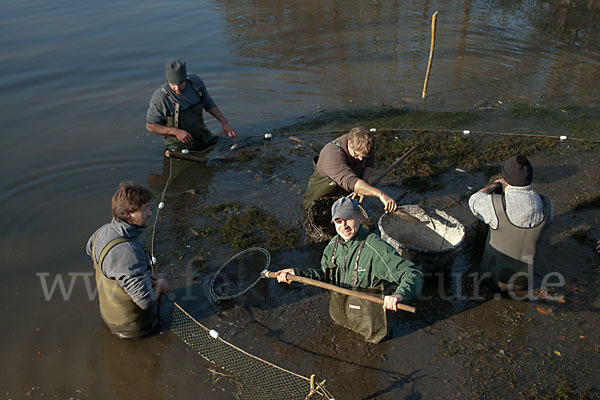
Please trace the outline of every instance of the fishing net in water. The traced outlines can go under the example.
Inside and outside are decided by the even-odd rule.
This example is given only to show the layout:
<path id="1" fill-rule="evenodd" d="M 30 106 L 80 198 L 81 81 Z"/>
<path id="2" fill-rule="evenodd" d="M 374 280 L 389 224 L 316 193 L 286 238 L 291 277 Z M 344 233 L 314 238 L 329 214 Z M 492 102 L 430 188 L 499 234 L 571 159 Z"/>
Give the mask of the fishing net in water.
<path id="1" fill-rule="evenodd" d="M 331 221 L 331 207 L 339 197 L 324 197 L 314 201 L 307 210 L 306 216 L 304 220 L 304 225 L 306 232 L 307 239 L 314 242 L 329 241 L 336 233 Z"/>
<path id="2" fill-rule="evenodd" d="M 249 353 L 220 338 L 214 330 L 210 330 L 198 322 L 175 302 L 170 323 L 170 329 L 195 351 L 205 359 L 217 365 L 232 375 L 238 386 L 237 399 L 296 399 L 300 400 L 313 399 L 334 399 L 324 387 L 324 381 L 320 383 L 315 380 L 314 375 L 308 378 L 285 369 Z"/>
<path id="3" fill-rule="evenodd" d="M 285 369 L 251 354 L 219 337 L 217 333 L 208 329 L 197 321 L 178 304 L 174 302 L 170 321 L 164 321 L 171 330 L 203 358 L 231 374 L 238 386 L 237 399 L 297 399 L 309 400 L 334 399 L 324 386 L 325 381 L 317 382 L 314 375 L 309 378 Z M 241 252 L 227 261 L 215 275 L 211 284 L 211 295 L 216 299 L 234 298 L 246 292 L 260 280 L 260 271 L 269 267 L 270 255 L 265 249 L 253 248 Z M 161 195 L 154 198 L 152 208 L 156 210 L 152 233 L 146 240 L 154 255 L 155 234 L 159 217 L 159 212 L 164 206 L 165 194 L 172 177 L 172 161 L 169 157 L 169 175 Z"/>

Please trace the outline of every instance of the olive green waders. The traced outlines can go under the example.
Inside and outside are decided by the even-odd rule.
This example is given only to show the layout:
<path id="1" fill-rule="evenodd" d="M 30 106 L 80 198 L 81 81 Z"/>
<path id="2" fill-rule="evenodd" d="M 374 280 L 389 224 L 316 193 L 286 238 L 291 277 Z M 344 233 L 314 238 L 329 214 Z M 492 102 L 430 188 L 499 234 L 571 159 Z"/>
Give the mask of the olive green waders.
<path id="1" fill-rule="evenodd" d="M 152 307 L 144 310 L 137 306 L 116 280 L 108 278 L 102 272 L 102 263 L 106 255 L 112 248 L 121 243 L 127 242 L 130 240 L 122 237 L 111 240 L 101 252 L 97 261 L 95 249 L 95 237 L 92 246 L 92 256 L 94 263 L 96 281 L 100 306 L 100 311 L 102 318 L 113 334 L 121 338 L 132 338 L 146 336 L 152 331 L 153 323 Z"/>
<path id="2" fill-rule="evenodd" d="M 333 180 L 326 176 L 322 176 L 318 171 L 316 167 L 316 161 L 319 157 L 315 157 L 314 161 L 314 172 L 310 178 L 309 177 L 308 187 L 304 197 L 303 204 L 305 210 L 309 209 L 313 202 L 323 197 L 340 197 L 348 193 L 348 192 L 336 184 Z"/>
<path id="3" fill-rule="evenodd" d="M 367 342 L 374 343 L 378 343 L 384 339 L 389 333 L 390 324 L 388 320 L 388 314 L 380 304 L 335 292 L 331 292 L 329 312 L 330 316 L 335 323 L 350 329 L 364 337 Z M 376 288 L 359 290 L 372 294 L 383 296 L 383 286 Z"/>
<path id="4" fill-rule="evenodd" d="M 205 126 L 203 118 L 203 112 L 202 101 L 184 111 L 180 111 L 180 105 L 175 100 L 169 92 L 165 89 L 163 91 L 173 106 L 175 111 L 173 116 L 168 116 L 166 126 L 182 129 L 186 131 L 192 135 L 193 139 L 193 143 L 183 143 L 174 136 L 170 135 L 164 136 L 165 146 L 171 150 L 178 150 L 187 149 L 197 151 L 203 150 L 216 142 L 217 138 L 213 136 L 209 129 Z"/>
<path id="5" fill-rule="evenodd" d="M 329 312 L 332 319 L 336 323 L 362 335 L 369 343 L 378 343 L 388 335 L 390 326 L 387 313 L 380 304 L 335 292 L 331 293 Z M 352 275 L 352 289 L 366 292 L 384 297 L 384 285 L 373 288 L 363 289 L 358 289 L 358 268 L 360 256 L 365 243 L 366 239 L 362 239 L 353 264 Z M 338 282 L 342 281 L 340 270 L 335 262 L 335 258 L 340 237 L 337 235 L 329 266 L 325 278 L 330 282 Z"/>

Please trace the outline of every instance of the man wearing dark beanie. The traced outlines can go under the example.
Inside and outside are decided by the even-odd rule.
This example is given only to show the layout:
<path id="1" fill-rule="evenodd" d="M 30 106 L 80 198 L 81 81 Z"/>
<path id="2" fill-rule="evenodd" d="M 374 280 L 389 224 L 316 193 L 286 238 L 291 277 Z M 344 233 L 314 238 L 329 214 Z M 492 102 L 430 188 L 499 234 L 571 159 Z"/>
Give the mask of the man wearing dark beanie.
<path id="1" fill-rule="evenodd" d="M 179 150 L 185 148 L 193 150 L 201 150 L 214 143 L 215 139 L 204 123 L 203 116 L 204 109 L 221 123 L 223 134 L 234 139 L 237 135 L 230 124 L 210 96 L 201 78 L 194 74 L 187 74 L 186 63 L 180 59 L 169 59 L 165 64 L 165 76 L 167 81 L 152 95 L 146 117 L 146 130 L 163 136 L 168 149 Z"/>
<path id="2" fill-rule="evenodd" d="M 532 187 L 533 169 L 528 159 L 522 155 L 518 155 L 505 161 L 502 168 L 502 177 L 472 195 L 469 200 L 469 207 L 474 215 L 489 226 L 489 230 L 480 267 L 482 278 L 489 277 L 500 290 L 512 293 L 533 290 L 533 269 L 535 265 L 537 247 L 543 233 L 553 218 L 553 204 L 547 196 L 539 195 Z"/>

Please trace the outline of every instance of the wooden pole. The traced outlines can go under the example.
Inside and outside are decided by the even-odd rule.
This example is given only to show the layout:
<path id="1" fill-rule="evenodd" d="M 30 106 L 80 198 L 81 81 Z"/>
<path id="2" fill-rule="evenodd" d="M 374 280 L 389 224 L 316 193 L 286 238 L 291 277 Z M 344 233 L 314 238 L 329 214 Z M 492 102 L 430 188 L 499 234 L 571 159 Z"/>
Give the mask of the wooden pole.
<path id="1" fill-rule="evenodd" d="M 431 37 L 431 41 L 429 59 L 423 88 L 422 95 L 422 99 L 425 100 L 430 73 L 434 52 L 435 43 L 436 25 L 438 10 L 432 15 Z"/>
<path id="2" fill-rule="evenodd" d="M 288 280 L 305 284 L 322 288 L 328 290 L 347 295 L 369 301 L 380 304 L 384 303 L 383 299 L 369 294 L 344 288 L 308 278 L 295 275 L 288 274 L 287 277 Z M 408 312 L 415 313 L 417 308 L 403 304 L 397 303 L 397 308 Z M 265 271 L 262 276 L 269 278 L 277 278 L 277 272 L 271 272 Z"/>
<path id="3" fill-rule="evenodd" d="M 374 186 L 384 177 L 400 163 L 413 153 L 419 146 L 419 143 L 411 148 L 404 154 L 396 160 L 377 177 L 373 181 L 368 183 L 372 186 Z M 347 197 L 351 197 L 354 195 L 354 191 L 346 196 Z M 363 212 L 366 218 L 369 216 L 366 216 L 366 212 Z"/>
<path id="4" fill-rule="evenodd" d="M 375 185 L 385 176 L 400 163 L 403 161 L 415 151 L 419 146 L 419 143 L 411 148 L 403 155 L 395 161 L 385 170 L 376 178 L 375 178 L 371 184 L 373 186 Z"/>

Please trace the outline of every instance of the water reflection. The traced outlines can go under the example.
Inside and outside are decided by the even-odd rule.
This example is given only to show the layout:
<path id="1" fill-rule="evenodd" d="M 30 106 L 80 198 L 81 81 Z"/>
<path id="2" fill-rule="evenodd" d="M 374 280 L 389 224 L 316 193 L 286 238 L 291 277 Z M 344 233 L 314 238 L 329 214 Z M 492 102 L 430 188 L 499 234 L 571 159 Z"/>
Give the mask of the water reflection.
<path id="1" fill-rule="evenodd" d="M 471 105 L 482 100 L 508 99 L 533 102 L 541 100 L 555 102 L 598 102 L 598 74 L 600 59 L 598 52 L 598 2 L 594 0 L 582 4 L 569 1 L 467 1 L 449 4 L 425 2 L 408 3 L 377 1 L 367 3 L 330 1 L 286 3 L 257 0 L 243 3 L 223 0 L 223 12 L 230 44 L 237 54 L 245 59 L 240 66 L 278 71 L 273 78 L 287 84 L 307 86 L 304 90 L 299 87 L 291 94 L 326 98 L 325 105 L 367 104 L 416 99 L 423 78 L 429 47 L 429 33 L 430 15 L 440 8 L 431 94 L 435 95 L 431 101 L 435 103 L 462 105 L 461 97 Z"/>
<path id="2" fill-rule="evenodd" d="M 156 399 L 162 399 L 161 389 L 156 386 L 162 372 L 161 364 L 162 354 L 148 352 L 148 344 L 141 340 L 122 340 L 115 337 L 104 327 L 95 333 L 101 348 L 103 365 L 107 383 L 117 399 L 131 399 L 135 398 Z M 135 382 L 145 382 L 139 385 Z"/>

